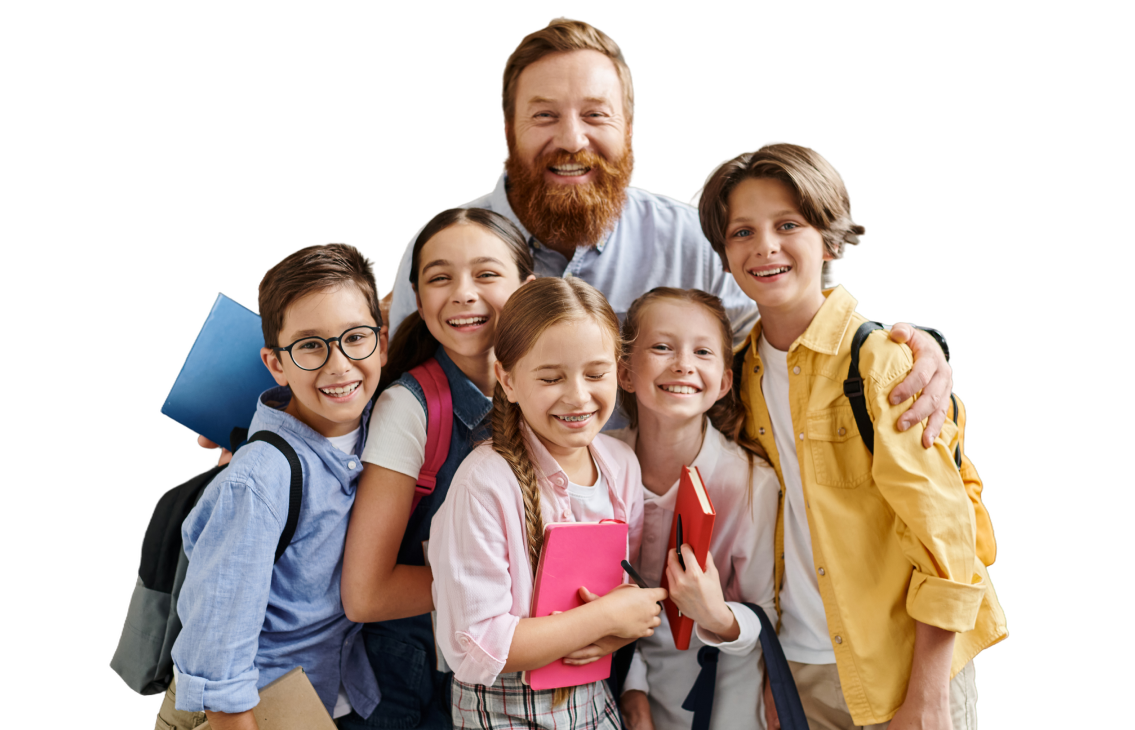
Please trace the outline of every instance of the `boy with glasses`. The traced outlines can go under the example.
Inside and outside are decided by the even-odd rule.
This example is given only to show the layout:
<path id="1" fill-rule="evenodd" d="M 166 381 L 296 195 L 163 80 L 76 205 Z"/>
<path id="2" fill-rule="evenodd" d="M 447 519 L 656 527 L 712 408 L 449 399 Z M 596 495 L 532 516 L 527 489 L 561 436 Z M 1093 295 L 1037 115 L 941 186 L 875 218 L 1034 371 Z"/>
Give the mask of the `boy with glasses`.
<path id="1" fill-rule="evenodd" d="M 356 710 L 368 717 L 379 701 L 379 691 L 356 625 L 346 618 L 340 597 L 340 577 L 345 536 L 362 462 L 358 455 L 365 440 L 365 422 L 387 353 L 371 264 L 352 246 L 333 244 L 299 250 L 271 269 L 260 283 L 259 304 L 265 341 L 261 356 L 279 386 L 261 394 L 249 432 L 270 431 L 284 438 L 297 454 L 303 471 L 303 498 L 294 538 L 276 563 L 274 554 L 288 515 L 291 471 L 285 455 L 267 443 L 246 444 L 207 488 L 181 528 L 190 563 L 176 607 L 183 626 L 173 649 L 177 693 L 169 692 L 158 717 L 157 728 L 193 728 L 208 719 L 215 730 L 258 727 L 251 710 L 259 702 L 258 689 L 297 666 L 302 666 L 329 713 L 335 718 Z"/>

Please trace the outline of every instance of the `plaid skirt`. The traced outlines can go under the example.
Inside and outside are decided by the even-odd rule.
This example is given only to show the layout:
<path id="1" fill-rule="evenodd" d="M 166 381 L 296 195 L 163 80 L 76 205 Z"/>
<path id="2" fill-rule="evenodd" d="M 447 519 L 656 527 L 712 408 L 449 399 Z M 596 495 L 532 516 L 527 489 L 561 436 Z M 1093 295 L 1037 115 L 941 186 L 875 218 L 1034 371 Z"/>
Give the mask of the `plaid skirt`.
<path id="1" fill-rule="evenodd" d="M 454 729 L 476 728 L 483 730 L 620 730 L 621 726 L 616 704 L 605 682 L 601 681 L 576 687 L 565 703 L 557 707 L 552 706 L 554 690 L 534 690 L 521 682 L 520 673 L 501 674 L 493 685 L 467 684 L 454 678 L 452 684 L 452 716 Z"/>

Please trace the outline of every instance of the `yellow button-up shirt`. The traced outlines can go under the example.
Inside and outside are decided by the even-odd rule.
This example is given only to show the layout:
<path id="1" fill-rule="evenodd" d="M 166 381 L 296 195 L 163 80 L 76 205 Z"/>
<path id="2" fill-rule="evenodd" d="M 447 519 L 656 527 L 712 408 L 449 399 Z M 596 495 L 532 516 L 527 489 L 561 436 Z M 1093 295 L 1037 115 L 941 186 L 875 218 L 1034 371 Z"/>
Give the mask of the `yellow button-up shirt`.
<path id="1" fill-rule="evenodd" d="M 913 400 L 891 406 L 887 395 L 909 372 L 914 361 L 908 347 L 891 342 L 884 332 L 867 337 L 859 356 L 868 410 L 875 425 L 874 456 L 864 445 L 842 385 L 848 374 L 852 338 L 864 318 L 855 312 L 856 300 L 841 287 L 824 293 L 827 299 L 805 332 L 791 345 L 788 354 L 790 408 L 817 578 L 843 691 L 854 722 L 861 726 L 888 721 L 904 701 L 910 674 L 916 621 L 956 632 L 952 671 L 954 675 L 981 650 L 1007 637 L 1006 620 L 977 549 L 979 523 L 973 502 L 953 457 L 959 429 L 948 419 L 931 449 L 921 446 L 922 428 L 899 432 L 895 423 Z M 750 334 L 742 371 L 741 394 L 746 411 L 745 432 L 765 448 L 784 488 L 784 478 L 761 385 L 763 367 L 756 347 L 761 326 L 759 321 Z M 778 598 L 784 575 L 784 501 L 782 496 L 777 516 L 775 580 Z"/>

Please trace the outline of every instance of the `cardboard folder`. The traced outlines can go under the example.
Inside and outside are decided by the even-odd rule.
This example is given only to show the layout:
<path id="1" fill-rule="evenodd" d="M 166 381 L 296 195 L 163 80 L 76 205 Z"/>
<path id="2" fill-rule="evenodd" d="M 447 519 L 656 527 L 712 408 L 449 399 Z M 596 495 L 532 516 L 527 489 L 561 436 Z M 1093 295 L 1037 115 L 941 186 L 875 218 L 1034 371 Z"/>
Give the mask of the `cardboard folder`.
<path id="1" fill-rule="evenodd" d="M 260 701 L 253 711 L 260 730 L 336 730 L 336 726 L 302 668 L 297 667 L 260 689 Z M 197 730 L 211 730 L 210 722 L 197 727 Z"/>

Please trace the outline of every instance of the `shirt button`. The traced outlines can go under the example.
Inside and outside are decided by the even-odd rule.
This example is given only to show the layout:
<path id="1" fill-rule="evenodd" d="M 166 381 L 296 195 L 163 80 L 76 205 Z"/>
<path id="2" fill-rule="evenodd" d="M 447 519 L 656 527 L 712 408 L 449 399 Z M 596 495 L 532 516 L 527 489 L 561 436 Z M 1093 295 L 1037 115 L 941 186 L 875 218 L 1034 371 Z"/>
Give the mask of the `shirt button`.
<path id="1" fill-rule="evenodd" d="M 799 366 L 795 366 L 793 369 L 793 373 L 797 375 L 800 374 L 800 368 Z"/>
<path id="2" fill-rule="evenodd" d="M 834 640 L 836 644 L 842 644 L 842 637 L 838 635 L 834 637 Z"/>
<path id="3" fill-rule="evenodd" d="M 753 373 L 758 373 L 759 371 L 759 365 L 755 366 L 754 367 Z"/>
<path id="4" fill-rule="evenodd" d="M 356 468 L 356 462 L 352 460 L 348 462 L 348 468 L 352 470 Z"/>
<path id="5" fill-rule="evenodd" d="M 765 434 L 765 430 L 764 427 L 760 427 L 759 429 L 759 433 L 760 435 L 764 435 Z"/>
<path id="6" fill-rule="evenodd" d="M 572 516 L 570 510 L 564 510 L 562 514 L 563 519 L 568 519 Z"/>
<path id="7" fill-rule="evenodd" d="M 799 435 L 800 440 L 804 440 L 805 436 L 803 432 L 802 431 Z"/>
<path id="8" fill-rule="evenodd" d="M 823 567 L 818 568 L 818 572 L 820 576 L 824 576 L 825 575 L 825 571 Z"/>
<path id="9" fill-rule="evenodd" d="M 842 436 L 846 434 L 846 429 L 842 427 L 838 429 L 838 436 Z"/>

